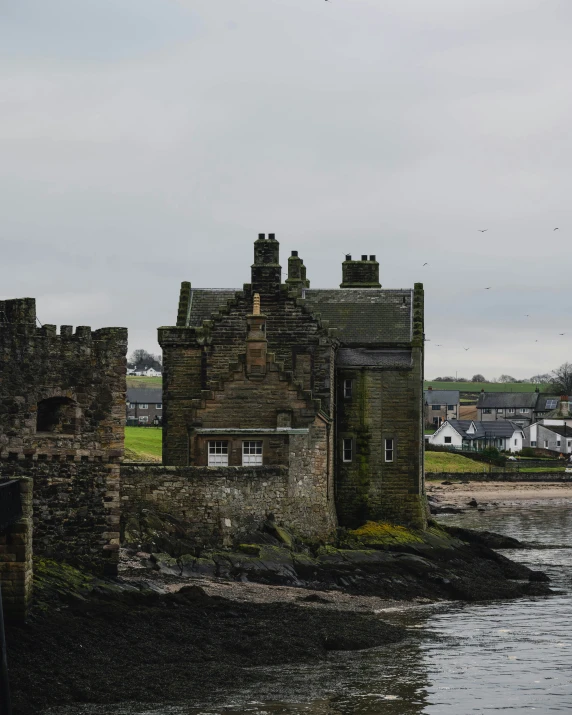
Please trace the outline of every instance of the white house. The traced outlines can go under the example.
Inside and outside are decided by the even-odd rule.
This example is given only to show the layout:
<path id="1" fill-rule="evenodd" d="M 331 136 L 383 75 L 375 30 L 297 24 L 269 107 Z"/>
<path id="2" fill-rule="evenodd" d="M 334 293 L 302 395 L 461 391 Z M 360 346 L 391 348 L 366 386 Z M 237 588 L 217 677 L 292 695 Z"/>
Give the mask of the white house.
<path id="1" fill-rule="evenodd" d="M 525 446 L 535 448 L 541 448 L 564 454 L 572 454 L 572 427 L 569 420 L 560 420 L 559 422 L 555 420 L 542 420 L 529 426 L 524 429 L 525 437 Z"/>
<path id="2" fill-rule="evenodd" d="M 428 442 L 434 445 L 469 451 L 480 451 L 487 448 L 494 447 L 502 451 L 517 452 L 522 450 L 524 443 L 524 434 L 521 426 L 508 420 L 491 422 L 483 422 L 468 420 L 449 420 L 441 425 L 433 435 L 429 436 Z"/>

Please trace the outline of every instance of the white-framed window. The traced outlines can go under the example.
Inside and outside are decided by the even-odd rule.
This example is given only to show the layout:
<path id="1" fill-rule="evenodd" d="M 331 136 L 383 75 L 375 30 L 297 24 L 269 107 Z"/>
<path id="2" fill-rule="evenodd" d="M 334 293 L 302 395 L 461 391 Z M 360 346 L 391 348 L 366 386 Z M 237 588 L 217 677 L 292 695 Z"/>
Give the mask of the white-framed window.
<path id="1" fill-rule="evenodd" d="M 492 412 L 493 411 L 489 408 L 485 408 L 482 410 L 483 414 L 491 414 Z"/>
<path id="2" fill-rule="evenodd" d="M 557 447 L 560 447 L 561 445 L 561 441 L 557 441 L 556 444 Z"/>
<path id="3" fill-rule="evenodd" d="M 452 442 L 452 438 L 449 436 L 445 436 L 444 439 L 444 444 L 451 444 Z"/>
<path id="4" fill-rule="evenodd" d="M 514 441 L 514 445 L 517 446 L 518 442 L 518 441 L 515 437 Z"/>
<path id="5" fill-rule="evenodd" d="M 455 411 L 456 407 L 456 405 L 448 405 L 448 410 L 451 411 Z"/>
<path id="6" fill-rule="evenodd" d="M 155 407 L 157 411 L 158 410 L 162 410 L 162 403 L 156 403 Z"/>
<path id="7" fill-rule="evenodd" d="M 242 462 L 243 466 L 259 466 L 263 464 L 263 441 L 244 441 L 242 451 Z"/>
<path id="8" fill-rule="evenodd" d="M 344 438 L 342 442 L 342 456 L 343 462 L 353 462 L 353 438 Z"/>
<path id="9" fill-rule="evenodd" d="M 147 416 L 139 416 L 138 421 L 142 424 L 148 423 L 149 417 Z"/>
<path id="10" fill-rule="evenodd" d="M 128 406 L 130 410 L 131 409 L 135 409 L 135 403 L 130 402 Z"/>
<path id="11" fill-rule="evenodd" d="M 528 408 L 520 408 L 520 413 L 525 414 L 529 412 Z"/>
<path id="12" fill-rule="evenodd" d="M 508 413 L 506 414 L 515 414 L 515 408 L 507 408 L 506 412 Z"/>
<path id="13" fill-rule="evenodd" d="M 503 412 L 503 408 L 497 408 L 496 412 L 502 414 Z"/>
<path id="14" fill-rule="evenodd" d="M 548 442 L 546 439 L 544 442 L 544 448 L 548 448 Z"/>
<path id="15" fill-rule="evenodd" d="M 531 441 L 531 447 L 535 447 L 537 446 L 537 442 L 535 441 Z"/>
<path id="16" fill-rule="evenodd" d="M 208 441 L 208 466 L 228 466 L 228 441 Z"/>
<path id="17" fill-rule="evenodd" d="M 352 398 L 353 392 L 353 380 L 349 379 L 345 379 L 343 384 L 343 388 L 344 398 Z"/>
<path id="18" fill-rule="evenodd" d="M 385 462 L 394 462 L 394 438 L 386 438 L 384 442 L 385 444 Z"/>
<path id="19" fill-rule="evenodd" d="M 143 410 L 147 410 L 148 408 L 148 403 L 140 403 L 139 405 L 139 409 Z"/>
<path id="20" fill-rule="evenodd" d="M 568 448 L 572 447 L 572 440 L 568 440 L 567 444 Z"/>

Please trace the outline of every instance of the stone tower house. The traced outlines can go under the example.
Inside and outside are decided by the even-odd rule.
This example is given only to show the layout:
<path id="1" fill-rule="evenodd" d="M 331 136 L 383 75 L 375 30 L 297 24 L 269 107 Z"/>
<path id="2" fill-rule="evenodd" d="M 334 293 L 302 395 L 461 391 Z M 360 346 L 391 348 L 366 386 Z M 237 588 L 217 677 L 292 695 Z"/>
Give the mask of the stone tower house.
<path id="1" fill-rule="evenodd" d="M 159 328 L 159 341 L 163 350 L 163 461 L 165 465 L 206 467 L 281 466 L 288 468 L 291 498 L 298 499 L 301 510 L 310 501 L 321 510 L 325 530 L 336 525 L 355 526 L 371 518 L 424 527 L 426 519 L 423 473 L 423 287 L 417 283 L 413 289 L 382 289 L 379 280 L 379 265 L 374 256 L 353 260 L 349 254 L 343 264 L 341 288 L 329 290 L 311 289 L 303 261 L 294 250 L 288 261 L 288 277 L 283 283 L 278 242 L 273 234 L 260 234 L 255 243 L 250 282 L 241 289 L 193 289 L 189 282 L 182 282 L 176 326 Z"/>

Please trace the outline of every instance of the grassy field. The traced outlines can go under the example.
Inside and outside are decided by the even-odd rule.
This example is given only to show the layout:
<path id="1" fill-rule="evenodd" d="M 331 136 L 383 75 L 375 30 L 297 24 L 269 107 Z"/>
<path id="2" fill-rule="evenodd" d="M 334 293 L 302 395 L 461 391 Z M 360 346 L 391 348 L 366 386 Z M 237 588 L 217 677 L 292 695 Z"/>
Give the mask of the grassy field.
<path id="1" fill-rule="evenodd" d="M 162 458 L 162 429 L 151 427 L 125 427 L 125 459 L 128 461 L 156 461 L 160 462 Z"/>
<path id="2" fill-rule="evenodd" d="M 127 376 L 126 380 L 127 382 L 127 387 L 136 388 L 160 388 L 162 385 L 162 377 L 153 377 L 131 376 Z"/>
<path id="3" fill-rule="evenodd" d="M 423 389 L 427 389 L 429 385 L 435 390 L 439 389 L 446 390 L 458 390 L 462 392 L 468 392 L 477 393 L 484 389 L 487 392 L 534 392 L 537 386 L 543 392 L 549 391 L 549 386 L 540 384 L 538 385 L 527 383 L 484 383 L 462 382 L 443 382 L 425 381 Z"/>
<path id="4" fill-rule="evenodd" d="M 488 471 L 488 465 L 486 464 L 477 462 L 461 455 L 445 452 L 425 452 L 425 468 L 426 472 L 449 472 L 453 473 L 472 472 L 479 472 L 483 471 Z"/>

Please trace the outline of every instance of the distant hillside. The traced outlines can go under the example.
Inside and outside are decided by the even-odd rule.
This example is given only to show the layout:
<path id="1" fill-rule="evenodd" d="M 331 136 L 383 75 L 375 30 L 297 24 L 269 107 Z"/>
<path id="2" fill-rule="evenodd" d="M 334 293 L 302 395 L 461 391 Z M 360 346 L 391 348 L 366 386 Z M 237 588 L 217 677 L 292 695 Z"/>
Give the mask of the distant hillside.
<path id="1" fill-rule="evenodd" d="M 478 394 L 482 389 L 486 392 L 533 392 L 538 387 L 541 392 L 549 392 L 551 388 L 547 385 L 526 383 L 487 383 L 457 382 L 425 381 L 423 389 L 427 389 L 430 385 L 433 389 L 448 390 L 458 390 L 463 393 Z"/>

